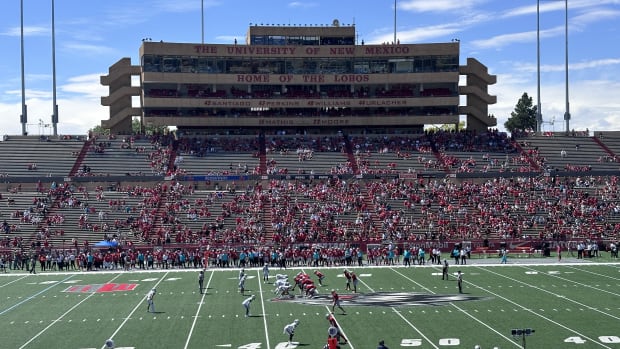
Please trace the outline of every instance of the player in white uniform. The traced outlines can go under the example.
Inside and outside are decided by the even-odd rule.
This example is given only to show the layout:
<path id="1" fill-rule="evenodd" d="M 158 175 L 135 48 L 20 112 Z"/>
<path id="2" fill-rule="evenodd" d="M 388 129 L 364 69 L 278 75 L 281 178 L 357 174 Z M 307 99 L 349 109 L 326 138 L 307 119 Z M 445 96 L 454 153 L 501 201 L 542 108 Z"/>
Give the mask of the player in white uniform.
<path id="1" fill-rule="evenodd" d="M 274 284 L 276 288 L 283 285 L 288 284 L 289 284 L 288 280 L 286 279 L 276 279 L 276 282 L 275 280 Z"/>
<path id="2" fill-rule="evenodd" d="M 268 263 L 265 263 L 262 269 L 263 275 L 263 280 L 266 284 L 269 280 L 269 270 Z"/>
<path id="3" fill-rule="evenodd" d="M 248 275 L 243 275 L 239 281 L 238 287 L 241 294 L 244 295 L 245 287 L 245 283 L 247 276 Z"/>
<path id="4" fill-rule="evenodd" d="M 148 292 L 146 296 L 147 304 L 147 312 L 153 312 L 154 314 L 155 310 L 154 297 L 156 293 L 156 289 L 154 288 Z"/>
<path id="5" fill-rule="evenodd" d="M 279 285 L 274 292 L 278 297 L 287 296 L 289 295 L 289 293 L 291 286 L 289 283 L 284 283 L 286 284 Z"/>
<path id="6" fill-rule="evenodd" d="M 293 322 L 285 326 L 284 329 L 283 333 L 289 335 L 288 345 L 290 345 L 293 340 L 295 330 L 299 323 L 299 320 L 297 319 L 296 318 Z"/>
<path id="7" fill-rule="evenodd" d="M 251 316 L 250 311 L 250 306 L 251 302 L 257 297 L 254 295 L 253 295 L 244 300 L 242 303 L 245 309 L 245 317 L 247 317 Z"/>

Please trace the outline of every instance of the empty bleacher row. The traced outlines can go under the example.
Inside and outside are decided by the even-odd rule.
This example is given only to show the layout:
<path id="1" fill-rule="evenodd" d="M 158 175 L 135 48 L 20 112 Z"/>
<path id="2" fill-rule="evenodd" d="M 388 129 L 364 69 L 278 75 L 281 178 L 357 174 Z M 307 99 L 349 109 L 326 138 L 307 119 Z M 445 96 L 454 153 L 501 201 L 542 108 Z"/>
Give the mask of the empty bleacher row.
<path id="1" fill-rule="evenodd" d="M 323 174 L 346 173 L 351 174 L 353 168 L 359 169 L 354 174 L 399 174 L 428 172 L 439 173 L 570 172 L 615 171 L 619 169 L 620 136 L 610 133 L 605 137 L 567 136 L 533 136 L 512 140 L 504 134 L 491 131 L 485 134 L 442 132 L 406 135 L 367 135 L 309 136 L 289 135 L 265 136 L 265 146 L 260 145 L 258 136 L 228 136 L 183 138 L 177 141 L 177 148 L 170 147 L 172 140 L 149 137 L 101 137 L 89 140 L 79 137 L 58 137 L 12 136 L 0 143 L 0 174 L 5 177 L 123 176 L 129 175 L 160 176 L 179 170 L 183 173 L 197 175 L 216 174 L 257 175 L 307 173 Z M 266 164 L 261 164 L 263 152 Z"/>
<path id="2" fill-rule="evenodd" d="M 77 157 L 85 143 L 84 139 L 79 137 L 18 136 L 5 136 L 5 138 L 0 144 L 0 173 L 2 177 L 35 177 L 68 176 L 75 162 Z"/>
<path id="3" fill-rule="evenodd" d="M 131 136 L 121 136 L 117 137 L 99 137 L 91 141 L 85 154 L 80 160 L 81 165 L 76 175 L 83 176 L 161 176 L 166 174 L 169 168 L 169 160 L 171 156 L 171 152 L 166 144 L 161 144 L 156 138 L 150 138 Z"/>

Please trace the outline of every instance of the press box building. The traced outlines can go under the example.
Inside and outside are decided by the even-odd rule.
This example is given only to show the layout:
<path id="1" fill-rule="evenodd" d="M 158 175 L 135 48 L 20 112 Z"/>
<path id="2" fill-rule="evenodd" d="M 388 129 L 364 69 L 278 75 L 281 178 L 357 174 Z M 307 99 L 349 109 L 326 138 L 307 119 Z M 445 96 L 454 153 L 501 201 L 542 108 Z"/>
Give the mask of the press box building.
<path id="1" fill-rule="evenodd" d="M 342 25 L 336 20 L 329 26 L 284 26 L 250 25 L 245 42 L 228 44 L 207 44 L 143 41 L 139 51 L 140 65 L 132 65 L 130 58 L 123 58 L 109 68 L 109 74 L 101 77 L 101 83 L 109 88 L 109 95 L 101 98 L 101 104 L 110 108 L 109 120 L 102 120 L 102 127 L 114 133 L 129 133 L 133 117 L 139 117 L 142 125 L 175 126 L 180 130 L 220 131 L 233 129 L 252 134 L 274 129 L 317 133 L 343 129 L 350 134 L 365 131 L 392 133 L 421 131 L 426 124 L 458 124 L 460 115 L 465 115 L 467 128 L 473 130 L 485 130 L 496 125 L 496 119 L 488 114 L 488 105 L 496 102 L 496 97 L 488 94 L 488 86 L 496 83 L 496 77 L 489 74 L 485 66 L 473 58 L 467 58 L 466 65 L 459 65 L 460 42 L 421 44 L 384 43 L 371 45 L 357 42 L 355 25 Z M 139 76 L 140 86 L 132 86 L 133 76 Z M 136 95 L 140 101 L 139 107 L 131 103 Z M 458 86 L 462 75 L 466 84 Z"/>

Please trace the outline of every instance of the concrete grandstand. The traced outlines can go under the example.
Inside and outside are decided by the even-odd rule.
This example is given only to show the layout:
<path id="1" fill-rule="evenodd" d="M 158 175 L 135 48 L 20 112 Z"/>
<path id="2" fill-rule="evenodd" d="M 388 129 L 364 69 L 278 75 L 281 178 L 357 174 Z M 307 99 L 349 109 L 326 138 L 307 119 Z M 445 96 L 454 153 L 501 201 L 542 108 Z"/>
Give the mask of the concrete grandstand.
<path id="1" fill-rule="evenodd" d="M 438 248 L 447 254 L 456 246 L 468 246 L 474 254 L 498 250 L 502 245 L 530 254 L 543 254 L 545 249 L 558 245 L 566 249 L 576 249 L 575 242 L 594 242 L 601 251 L 619 239 L 620 207 L 618 200 L 618 157 L 620 134 L 610 132 L 535 135 L 513 139 L 493 131 L 482 133 L 462 131 L 402 135 L 296 136 L 277 135 L 244 139 L 235 136 L 223 137 L 125 136 L 56 137 L 10 136 L 0 143 L 3 185 L 0 208 L 3 229 L 0 238 L 4 261 L 44 253 L 52 256 L 95 252 L 105 256 L 110 250 L 93 247 L 97 241 L 115 241 L 115 251 L 149 251 L 156 256 L 164 250 L 179 251 L 205 256 L 222 251 L 260 251 L 262 256 L 280 250 L 293 261 L 295 254 L 315 247 L 344 249 L 355 248 L 371 254 L 388 246 Z"/>

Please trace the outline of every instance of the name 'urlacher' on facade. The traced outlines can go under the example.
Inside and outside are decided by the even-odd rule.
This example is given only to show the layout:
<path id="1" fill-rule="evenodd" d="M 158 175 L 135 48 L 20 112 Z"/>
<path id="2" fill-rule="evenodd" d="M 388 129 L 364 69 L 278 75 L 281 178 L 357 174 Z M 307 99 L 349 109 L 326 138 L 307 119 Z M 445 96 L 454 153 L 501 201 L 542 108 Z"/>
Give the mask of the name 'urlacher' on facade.
<path id="1" fill-rule="evenodd" d="M 459 42 L 423 44 L 407 44 L 393 43 L 374 45 L 356 43 L 355 25 L 341 25 L 335 20 L 330 26 L 266 26 L 250 25 L 245 44 L 199 44 L 144 41 L 140 49 L 140 66 L 131 65 L 130 58 L 123 58 L 109 68 L 109 74 L 101 77 L 101 84 L 109 87 L 109 95 L 101 99 L 102 105 L 110 107 L 110 118 L 102 121 L 102 127 L 114 133 L 130 133 L 133 117 L 140 117 L 141 125 L 175 126 L 180 130 L 239 130 L 254 133 L 270 129 L 319 132 L 329 129 L 346 130 L 350 133 L 371 130 L 382 133 L 421 131 L 426 124 L 459 124 L 459 115 L 466 115 L 468 130 L 485 130 L 496 125 L 496 119 L 488 114 L 488 105 L 496 103 L 496 96 L 489 95 L 488 86 L 496 82 L 496 76 L 488 74 L 486 66 L 469 57 L 466 65 L 459 65 Z M 140 86 L 132 86 L 133 76 L 140 76 Z M 140 107 L 132 106 L 132 99 L 140 96 Z M 466 77 L 466 86 L 458 86 L 461 75 Z M 465 95 L 466 105 L 460 105 L 460 95 Z"/>

